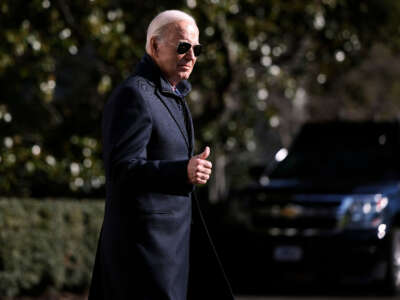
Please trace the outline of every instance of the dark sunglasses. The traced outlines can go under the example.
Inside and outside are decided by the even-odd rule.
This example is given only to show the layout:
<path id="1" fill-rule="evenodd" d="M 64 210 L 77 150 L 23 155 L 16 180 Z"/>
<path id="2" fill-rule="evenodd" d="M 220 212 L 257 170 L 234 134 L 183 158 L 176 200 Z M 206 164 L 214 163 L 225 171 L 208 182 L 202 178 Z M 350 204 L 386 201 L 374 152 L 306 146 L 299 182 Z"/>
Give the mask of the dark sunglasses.
<path id="1" fill-rule="evenodd" d="M 193 46 L 193 51 L 195 56 L 198 57 L 201 53 L 202 47 L 203 46 L 199 44 L 197 45 L 193 45 L 187 42 L 180 42 L 177 47 L 177 53 L 179 54 L 183 54 L 187 53 Z"/>

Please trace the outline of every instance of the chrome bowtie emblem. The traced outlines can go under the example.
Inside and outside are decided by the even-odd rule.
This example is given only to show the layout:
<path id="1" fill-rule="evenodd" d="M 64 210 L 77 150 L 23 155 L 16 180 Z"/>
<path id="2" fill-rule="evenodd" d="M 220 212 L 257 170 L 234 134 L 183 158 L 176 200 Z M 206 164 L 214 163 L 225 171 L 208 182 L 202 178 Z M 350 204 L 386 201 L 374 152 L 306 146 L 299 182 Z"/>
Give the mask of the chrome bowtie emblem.
<path id="1" fill-rule="evenodd" d="M 287 205 L 281 209 L 280 215 L 287 218 L 293 218 L 297 217 L 301 215 L 303 211 L 303 208 L 301 207 L 302 206 L 289 204 L 290 205 Z"/>

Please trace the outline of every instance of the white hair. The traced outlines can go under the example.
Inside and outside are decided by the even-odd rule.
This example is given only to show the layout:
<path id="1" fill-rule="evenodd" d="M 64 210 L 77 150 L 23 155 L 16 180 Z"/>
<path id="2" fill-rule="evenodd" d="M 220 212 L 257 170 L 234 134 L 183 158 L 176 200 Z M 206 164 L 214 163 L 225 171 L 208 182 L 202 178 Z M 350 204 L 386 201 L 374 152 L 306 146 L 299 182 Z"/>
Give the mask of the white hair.
<path id="1" fill-rule="evenodd" d="M 151 52 L 150 45 L 150 41 L 152 37 L 159 37 L 162 35 L 163 31 L 167 25 L 181 21 L 185 21 L 192 22 L 197 26 L 195 21 L 193 17 L 186 13 L 182 11 L 176 10 L 166 10 L 157 15 L 151 22 L 148 27 L 147 31 L 146 44 L 146 51 L 149 55 Z"/>

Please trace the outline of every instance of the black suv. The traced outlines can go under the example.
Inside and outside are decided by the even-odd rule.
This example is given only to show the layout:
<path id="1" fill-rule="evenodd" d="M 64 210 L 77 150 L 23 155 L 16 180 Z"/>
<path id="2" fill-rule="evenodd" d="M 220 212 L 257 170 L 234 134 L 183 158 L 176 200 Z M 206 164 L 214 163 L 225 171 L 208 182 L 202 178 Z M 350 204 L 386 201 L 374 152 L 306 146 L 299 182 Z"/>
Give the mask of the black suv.
<path id="1" fill-rule="evenodd" d="M 257 183 L 231 195 L 229 204 L 231 221 L 235 224 L 234 238 L 249 247 L 240 248 L 242 258 L 238 260 L 238 253 L 226 259 L 235 259 L 233 265 L 247 271 L 265 284 L 284 279 L 300 282 L 308 281 L 313 282 L 318 279 L 338 282 L 383 282 L 387 291 L 396 292 L 400 291 L 400 127 L 398 122 L 328 122 L 304 124 L 289 150 L 281 149 L 276 156 L 276 164 L 261 175 Z"/>

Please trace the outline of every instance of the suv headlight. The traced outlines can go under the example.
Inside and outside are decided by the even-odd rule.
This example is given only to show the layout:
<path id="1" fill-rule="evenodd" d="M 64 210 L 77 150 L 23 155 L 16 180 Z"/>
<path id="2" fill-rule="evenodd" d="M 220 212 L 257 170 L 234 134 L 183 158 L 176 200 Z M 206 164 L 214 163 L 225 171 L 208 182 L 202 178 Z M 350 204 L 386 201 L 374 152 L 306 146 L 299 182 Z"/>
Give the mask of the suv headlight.
<path id="1" fill-rule="evenodd" d="M 342 217 L 340 222 L 341 227 L 351 228 L 355 228 L 376 227 L 380 225 L 383 217 L 383 213 L 389 202 L 388 198 L 379 194 L 373 195 L 359 195 L 346 197 L 343 202 L 340 211 Z"/>

